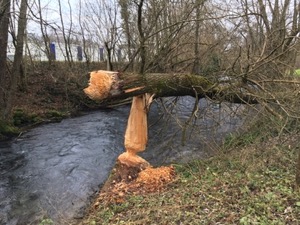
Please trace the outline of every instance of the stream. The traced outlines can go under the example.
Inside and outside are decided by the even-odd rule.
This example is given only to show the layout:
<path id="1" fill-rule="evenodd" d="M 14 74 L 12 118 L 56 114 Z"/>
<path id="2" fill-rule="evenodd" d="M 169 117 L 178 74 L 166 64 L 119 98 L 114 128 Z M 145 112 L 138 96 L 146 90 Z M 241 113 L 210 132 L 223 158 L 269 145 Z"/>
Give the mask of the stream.
<path id="1" fill-rule="evenodd" d="M 30 130 L 12 141 L 0 142 L 0 225 L 19 225 L 38 224 L 44 219 L 48 218 L 56 224 L 69 224 L 83 217 L 91 201 L 101 186 L 105 181 L 114 165 L 117 156 L 124 151 L 123 142 L 127 119 L 129 114 L 130 106 L 123 106 L 113 109 L 108 109 L 91 112 L 79 117 L 66 119 L 58 123 L 46 124 Z M 152 104 L 148 119 L 149 123 L 149 141 L 146 151 L 140 155 L 155 166 L 173 163 L 182 163 L 187 162 L 191 159 L 203 158 L 213 154 L 226 135 L 239 129 L 249 113 L 246 106 L 235 104 L 216 104 L 201 98 L 196 120 L 191 114 L 195 100 L 191 97 L 183 97 L 178 99 L 172 98 L 166 98 L 163 103 L 159 101 Z"/>

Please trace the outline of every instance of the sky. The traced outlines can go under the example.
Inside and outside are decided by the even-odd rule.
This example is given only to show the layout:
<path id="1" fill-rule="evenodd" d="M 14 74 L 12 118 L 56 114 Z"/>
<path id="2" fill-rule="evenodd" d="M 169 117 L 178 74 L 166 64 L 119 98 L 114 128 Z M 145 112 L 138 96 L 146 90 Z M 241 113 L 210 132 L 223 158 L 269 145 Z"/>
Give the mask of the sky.
<path id="1" fill-rule="evenodd" d="M 45 20 L 51 24 L 55 24 L 56 23 L 60 24 L 59 8 L 59 4 L 58 1 L 60 0 L 40 0 L 41 2 L 42 14 Z M 66 26 L 69 24 L 70 18 L 70 11 L 69 7 L 68 2 L 67 0 L 61 0 L 62 9 L 64 22 Z M 31 21 L 28 21 L 28 25 L 27 27 L 28 33 L 34 33 L 39 32 L 39 24 L 35 22 Z M 73 14 L 74 17 L 77 12 L 77 7 L 79 0 L 69 0 L 74 16 Z M 37 15 L 37 7 L 36 5 L 30 8 L 33 10 Z"/>

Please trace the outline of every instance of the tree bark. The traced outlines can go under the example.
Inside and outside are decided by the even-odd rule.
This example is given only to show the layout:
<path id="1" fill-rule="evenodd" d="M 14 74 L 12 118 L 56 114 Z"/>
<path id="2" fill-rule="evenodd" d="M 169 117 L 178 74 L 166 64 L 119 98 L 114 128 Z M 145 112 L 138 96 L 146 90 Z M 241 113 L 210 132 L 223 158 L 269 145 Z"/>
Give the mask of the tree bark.
<path id="1" fill-rule="evenodd" d="M 16 46 L 12 71 L 11 76 L 11 82 L 10 87 L 8 91 L 7 104 L 7 112 L 9 115 L 12 109 L 12 104 L 14 100 L 16 90 L 17 90 L 18 81 L 21 77 L 24 72 L 24 68 L 22 64 L 25 35 L 27 20 L 27 0 L 22 0 L 21 3 L 20 8 L 20 12 L 18 20 L 18 30 L 16 42 Z"/>
<path id="2" fill-rule="evenodd" d="M 139 36 L 140 52 L 140 67 L 139 72 L 140 74 L 144 74 L 146 61 L 146 51 L 145 42 L 146 40 L 142 22 L 143 20 L 142 15 L 144 0 L 140 0 L 138 5 L 137 6 L 138 10 L 137 11 L 138 16 L 137 20 L 137 24 Z"/>
<path id="3" fill-rule="evenodd" d="M 8 80 L 9 82 L 8 76 L 7 65 L 6 67 L 7 59 L 7 55 L 8 33 L 8 29 L 10 13 L 10 0 L 0 0 L 0 50 L 1 48 L 0 55 L 0 122 L 3 121 L 7 120 L 7 116 L 8 116 L 6 108 L 7 108 L 7 98 Z"/>
<path id="4" fill-rule="evenodd" d="M 105 71 L 95 71 L 90 74 L 90 82 L 89 87 L 85 88 L 84 91 L 91 99 L 95 100 L 104 105 L 109 104 L 115 101 L 125 99 L 147 93 L 155 95 L 153 98 L 173 96 L 184 96 L 188 95 L 200 98 L 208 98 L 221 100 L 236 103 L 242 103 L 257 104 L 258 100 L 250 94 L 244 93 L 240 90 L 243 84 L 238 83 L 234 86 L 222 86 L 212 82 L 202 76 L 187 74 L 174 74 L 170 73 L 166 74 L 146 74 L 142 76 L 138 74 L 124 73 Z"/>
<path id="5" fill-rule="evenodd" d="M 120 10 L 122 21 L 124 32 L 125 37 L 127 45 L 127 51 L 129 62 L 132 58 L 132 38 L 130 32 L 130 21 L 129 10 L 129 6 L 130 2 L 127 0 L 119 0 Z M 131 70 L 132 71 L 134 67 L 133 65 L 134 63 L 132 60 L 131 62 L 128 66 Z"/>

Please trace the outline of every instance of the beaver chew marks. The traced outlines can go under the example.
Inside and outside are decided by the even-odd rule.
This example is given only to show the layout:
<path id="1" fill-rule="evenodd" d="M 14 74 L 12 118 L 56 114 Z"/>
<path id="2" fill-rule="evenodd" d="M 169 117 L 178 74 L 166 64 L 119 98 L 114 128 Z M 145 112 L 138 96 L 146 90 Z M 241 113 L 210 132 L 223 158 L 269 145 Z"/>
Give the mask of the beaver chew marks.
<path id="1" fill-rule="evenodd" d="M 100 70 L 99 71 L 95 71 L 90 73 L 89 87 L 88 85 L 88 87 L 84 89 L 85 94 L 90 98 L 94 100 L 100 100 L 104 99 L 108 96 L 112 86 L 113 82 L 113 78 L 112 74 L 116 73 L 117 72 L 112 72 Z"/>
<path id="2" fill-rule="evenodd" d="M 147 105 L 148 101 L 146 93 L 143 95 L 133 97 L 130 113 L 125 134 L 125 141 L 124 145 L 125 145 L 126 152 L 120 155 L 118 159 L 122 164 L 126 164 L 128 166 L 140 166 L 143 168 L 149 167 L 149 163 L 145 160 L 137 155 L 137 153 L 145 150 L 148 139 L 147 112 Z"/>
<path id="3" fill-rule="evenodd" d="M 139 96 L 133 97 L 132 104 L 125 134 L 125 147 L 127 152 L 134 154 L 138 153 L 136 152 L 144 151 L 146 147 L 148 136 L 147 116 L 146 99 L 145 95 L 143 95 Z"/>

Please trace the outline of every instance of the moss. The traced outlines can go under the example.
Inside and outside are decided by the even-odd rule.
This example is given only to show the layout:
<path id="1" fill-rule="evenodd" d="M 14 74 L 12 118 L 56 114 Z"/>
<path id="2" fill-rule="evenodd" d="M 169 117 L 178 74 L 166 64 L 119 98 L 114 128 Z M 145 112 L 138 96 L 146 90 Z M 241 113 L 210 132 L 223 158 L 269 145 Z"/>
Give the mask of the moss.
<path id="1" fill-rule="evenodd" d="M 14 136 L 20 133 L 19 129 L 12 124 L 8 122 L 4 121 L 1 121 L 0 119 L 0 140 L 6 139 L 6 138 Z"/>
<path id="2" fill-rule="evenodd" d="M 26 112 L 22 109 L 16 109 L 13 113 L 13 122 L 14 126 L 20 126 L 18 127 L 24 126 L 29 124 L 33 124 L 39 122 L 41 120 L 36 114 L 32 113 L 28 113 Z"/>
<path id="3" fill-rule="evenodd" d="M 49 117 L 63 117 L 63 113 L 55 110 L 51 110 L 47 112 L 46 111 L 46 115 Z"/>
<path id="4" fill-rule="evenodd" d="M 60 111 L 54 110 L 50 110 L 45 113 L 46 118 L 56 121 L 60 121 L 68 116 L 68 113 Z"/>
<path id="5" fill-rule="evenodd" d="M 148 74 L 146 78 L 145 85 L 149 90 L 148 93 L 155 93 L 156 97 L 169 96 L 173 96 L 194 95 L 195 91 L 199 94 L 203 94 L 213 86 L 213 85 L 208 79 L 204 77 L 199 75 L 183 74 Z"/>
<path id="6" fill-rule="evenodd" d="M 188 75 L 189 77 L 190 83 L 194 85 L 194 86 L 198 86 L 202 89 L 199 90 L 206 90 L 212 87 L 213 85 L 208 79 L 202 76 L 192 75 Z"/>

